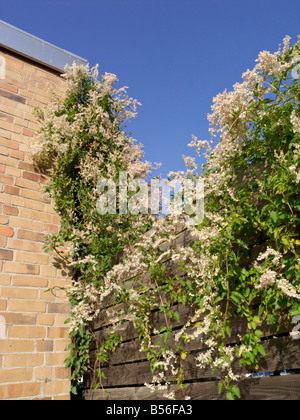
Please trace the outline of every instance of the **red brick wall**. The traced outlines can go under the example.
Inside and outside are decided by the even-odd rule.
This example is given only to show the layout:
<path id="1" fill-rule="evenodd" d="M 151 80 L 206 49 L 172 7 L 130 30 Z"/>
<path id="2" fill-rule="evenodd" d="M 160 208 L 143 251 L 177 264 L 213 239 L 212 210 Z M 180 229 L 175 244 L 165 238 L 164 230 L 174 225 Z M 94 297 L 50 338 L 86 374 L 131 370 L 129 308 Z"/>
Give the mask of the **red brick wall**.
<path id="1" fill-rule="evenodd" d="M 0 77 L 0 399 L 70 399 L 70 373 L 63 365 L 68 354 L 64 350 L 69 343 L 64 322 L 68 318 L 69 307 L 63 292 L 58 288 L 70 283 L 67 273 L 55 265 L 55 256 L 44 252 L 43 247 L 47 233 L 59 231 L 59 219 L 48 199 L 43 195 L 43 186 L 47 179 L 33 164 L 28 155 L 28 141 L 39 127 L 33 111 L 35 107 L 44 107 L 52 98 L 48 88 L 53 88 L 57 94 L 64 95 L 64 82 L 58 73 L 0 48 L 0 57 L 5 60 L 5 78 Z"/>

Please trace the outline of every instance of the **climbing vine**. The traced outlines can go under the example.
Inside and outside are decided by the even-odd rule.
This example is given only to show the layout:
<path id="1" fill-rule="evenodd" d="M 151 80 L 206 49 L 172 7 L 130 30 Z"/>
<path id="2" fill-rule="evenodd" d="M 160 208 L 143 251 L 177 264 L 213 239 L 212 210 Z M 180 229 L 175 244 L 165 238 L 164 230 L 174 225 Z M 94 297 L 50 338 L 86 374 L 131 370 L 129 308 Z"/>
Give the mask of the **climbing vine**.
<path id="1" fill-rule="evenodd" d="M 195 339 L 204 350 L 194 360 L 199 369 L 211 368 L 213 375 L 219 379 L 219 393 L 224 392 L 227 399 L 241 397 L 238 385 L 241 376 L 236 373 L 235 362 L 257 368 L 260 357 L 265 354 L 260 326 L 263 322 L 279 328 L 290 323 L 291 317 L 300 314 L 300 219 L 299 215 L 300 153 L 300 89 L 295 64 L 300 55 L 300 41 L 290 48 L 288 35 L 276 53 L 262 51 L 253 70 L 247 70 L 231 92 L 225 91 L 214 98 L 209 118 L 211 139 L 202 141 L 193 136 L 190 147 L 195 149 L 196 157 L 184 157 L 187 167 L 186 173 L 169 173 L 170 179 L 204 180 L 205 203 L 203 220 L 196 224 L 186 223 L 187 216 L 172 210 L 166 217 L 155 217 L 150 214 L 122 214 L 118 201 L 116 214 L 100 214 L 96 204 L 100 194 L 97 183 L 101 177 L 112 180 L 119 189 L 120 172 L 126 171 L 130 180 L 145 178 L 150 170 L 150 164 L 142 161 L 142 148 L 125 132 L 125 122 L 136 115 L 137 102 L 127 96 L 125 88 L 114 89 L 115 76 L 106 73 L 99 83 L 97 68 L 90 72 L 88 68 L 74 65 L 66 71 L 67 93 L 63 101 L 57 99 L 40 114 L 42 125 L 33 153 L 36 162 L 50 170 L 52 183 L 46 188 L 62 218 L 60 233 L 50 236 L 47 248 L 58 252 L 65 263 L 73 268 L 73 285 L 66 291 L 72 306 L 69 330 L 72 341 L 67 365 L 72 367 L 73 393 L 85 370 L 94 370 L 94 390 L 101 385 L 103 363 L 109 363 L 109 355 L 122 341 L 122 323 L 133 320 L 141 341 L 141 351 L 146 352 L 153 378 L 147 386 L 149 390 L 162 389 L 166 398 L 176 398 L 169 385 L 177 384 L 182 390 L 185 386 L 185 362 L 190 344 Z M 88 348 L 93 335 L 90 323 L 98 316 L 102 303 L 109 296 L 118 304 L 110 313 L 111 333 L 105 341 L 100 343 L 96 362 L 91 366 Z M 238 337 L 238 345 L 228 345 L 236 315 L 247 321 L 248 331 Z M 178 231 L 185 227 L 193 239 L 188 247 L 177 246 Z M 187 321 L 181 326 L 177 303 L 193 309 Z M 153 309 L 163 314 L 164 324 L 159 330 L 150 322 Z M 203 154 L 207 160 L 199 169 L 196 159 Z"/>

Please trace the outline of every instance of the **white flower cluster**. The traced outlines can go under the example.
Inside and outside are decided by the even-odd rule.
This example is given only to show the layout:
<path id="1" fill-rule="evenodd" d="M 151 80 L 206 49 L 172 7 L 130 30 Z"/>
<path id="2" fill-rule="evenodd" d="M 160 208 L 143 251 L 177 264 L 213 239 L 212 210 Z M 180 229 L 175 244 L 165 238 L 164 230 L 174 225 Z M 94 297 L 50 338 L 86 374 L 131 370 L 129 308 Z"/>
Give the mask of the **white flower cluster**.
<path id="1" fill-rule="evenodd" d="M 258 257 L 257 256 L 257 261 L 259 261 L 266 260 L 269 256 L 273 256 L 272 263 L 276 266 L 278 266 L 282 257 L 282 254 L 279 252 L 269 247 L 267 247 L 267 249 L 264 253 L 260 253 Z"/>
<path id="2" fill-rule="evenodd" d="M 299 184 L 300 182 L 300 168 L 299 164 L 300 160 L 300 143 L 296 143 L 294 146 L 294 161 L 297 163 L 290 166 L 289 169 L 291 173 L 292 174 L 296 176 L 295 180 L 296 184 Z M 300 119 L 297 119 L 297 124 L 299 124 L 299 126 L 297 125 L 296 127 L 296 123 L 294 118 L 293 122 L 294 120 L 293 127 L 294 125 L 294 130 L 298 129 L 299 134 L 300 132 Z"/>
<path id="3" fill-rule="evenodd" d="M 268 269 L 261 275 L 260 279 L 260 283 L 254 287 L 257 289 L 263 288 L 267 288 L 270 284 L 275 283 L 277 275 L 277 273 L 272 270 Z"/>
<path id="4" fill-rule="evenodd" d="M 298 116 L 297 118 L 296 112 L 297 111 L 293 110 L 291 116 L 291 122 L 293 126 L 293 129 L 294 133 L 299 133 L 300 135 L 300 119 Z"/>
<path id="5" fill-rule="evenodd" d="M 288 280 L 284 279 L 281 279 L 277 281 L 277 283 L 278 287 L 288 296 L 296 299 L 300 299 L 300 286 L 298 286 L 297 290 Z"/>

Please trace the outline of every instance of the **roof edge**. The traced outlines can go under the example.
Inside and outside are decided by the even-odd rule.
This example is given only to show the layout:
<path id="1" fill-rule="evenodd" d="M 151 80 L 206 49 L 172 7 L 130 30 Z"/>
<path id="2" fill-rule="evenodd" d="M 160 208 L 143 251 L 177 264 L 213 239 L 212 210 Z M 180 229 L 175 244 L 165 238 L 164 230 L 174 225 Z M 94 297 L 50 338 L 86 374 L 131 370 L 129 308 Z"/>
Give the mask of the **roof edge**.
<path id="1" fill-rule="evenodd" d="M 20 29 L 1 20 L 0 21 L 0 46 L 19 54 L 23 56 L 60 72 L 64 72 L 65 65 L 72 65 L 74 61 L 80 65 L 85 65 L 89 62 L 86 59 L 54 45 L 35 36 Z"/>

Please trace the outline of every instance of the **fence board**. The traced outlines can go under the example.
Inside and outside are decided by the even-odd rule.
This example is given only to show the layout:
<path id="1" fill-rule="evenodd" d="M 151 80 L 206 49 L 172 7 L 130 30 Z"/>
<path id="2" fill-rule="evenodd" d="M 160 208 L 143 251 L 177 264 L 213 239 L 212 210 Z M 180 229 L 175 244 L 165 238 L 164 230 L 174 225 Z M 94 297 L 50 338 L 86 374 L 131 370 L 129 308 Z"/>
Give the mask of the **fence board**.
<path id="1" fill-rule="evenodd" d="M 300 366 L 300 349 L 298 340 L 293 340 L 288 336 L 267 340 L 266 351 L 266 356 L 262 357 L 259 363 L 259 367 L 258 372 L 264 372 L 285 370 L 298 369 Z M 146 382 L 151 384 L 152 376 L 150 369 L 150 363 L 147 361 L 140 361 L 142 362 L 125 363 L 121 365 L 115 365 L 103 368 L 102 370 L 107 379 L 102 379 L 102 385 L 107 388 L 114 386 L 134 385 L 142 385 Z M 211 372 L 210 368 L 205 369 L 201 369 L 196 366 L 195 359 L 200 352 L 195 352 L 189 354 L 183 363 L 185 374 L 185 380 L 191 380 L 208 379 L 213 376 Z M 246 374 L 254 370 L 247 367 L 239 367 L 238 360 L 234 366 L 236 374 Z M 92 386 L 94 378 L 90 378 L 86 383 L 88 386 Z M 171 376 L 170 381 L 177 379 Z M 92 361 L 95 354 L 91 354 Z"/>
<path id="2" fill-rule="evenodd" d="M 289 375 L 287 376 L 273 376 L 265 378 L 249 379 L 244 380 L 239 384 L 242 400 L 300 400 L 300 375 Z M 156 391 L 152 394 L 146 387 L 125 387 L 123 388 L 108 388 L 104 390 L 111 395 L 105 395 L 101 389 L 96 390 L 95 392 L 87 391 L 84 397 L 89 400 L 165 400 L 164 392 L 160 391 Z M 217 387 L 219 382 L 204 382 L 198 383 L 187 384 L 185 389 L 181 393 L 177 386 L 170 386 L 169 391 L 175 390 L 175 398 L 179 400 L 183 399 L 186 395 L 191 397 L 191 400 L 224 400 L 224 394 L 219 395 Z"/>

